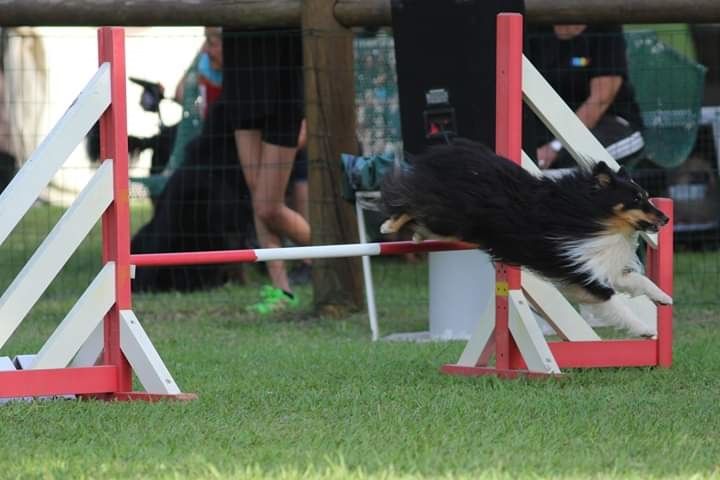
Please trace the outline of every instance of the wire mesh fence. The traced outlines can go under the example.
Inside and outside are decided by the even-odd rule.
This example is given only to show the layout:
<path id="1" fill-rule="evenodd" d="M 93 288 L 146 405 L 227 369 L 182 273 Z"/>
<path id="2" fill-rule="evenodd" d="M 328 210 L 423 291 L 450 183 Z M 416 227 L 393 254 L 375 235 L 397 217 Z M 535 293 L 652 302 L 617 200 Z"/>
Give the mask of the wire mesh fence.
<path id="1" fill-rule="evenodd" d="M 233 52 L 222 51 L 223 40 L 214 29 L 128 30 L 128 74 L 137 81 L 128 83 L 133 253 L 251 248 L 302 243 L 308 210 L 307 161 L 303 151 L 302 38 L 297 31 L 225 32 L 225 47 L 233 37 Z M 666 29 L 627 26 L 622 36 L 627 50 L 628 82 L 633 85 L 643 125 L 644 150 L 627 165 L 636 177 L 655 194 L 674 198 L 676 217 L 676 303 L 692 305 L 716 305 L 720 279 L 720 190 L 718 183 L 720 136 L 720 100 L 717 96 L 720 61 L 716 50 L 708 54 L 698 42 L 714 30 Z M 3 29 L 3 111 L 0 149 L 10 157 L 11 171 L 22 164 L 78 92 L 97 64 L 94 30 L 37 29 L 33 31 Z M 393 38 L 390 31 L 356 31 L 354 59 L 357 142 L 363 155 L 383 155 L 391 159 L 403 156 Z M 180 302 L 177 292 L 192 292 L 191 301 L 224 304 L 240 309 L 256 301 L 261 284 L 270 283 L 265 264 L 162 268 L 138 272 L 135 287 L 138 292 L 170 292 L 163 295 L 137 296 L 168 307 Z M 97 167 L 99 159 L 96 142 L 91 135 L 74 153 L 0 251 L 1 287 L 4 291 Z M 426 318 L 428 264 L 425 255 L 373 259 L 379 314 L 404 318 L 397 328 L 421 329 Z M 255 144 L 252 137 L 238 137 L 234 131 L 259 128 L 268 133 L 270 142 L 285 148 L 274 152 L 270 164 L 275 180 L 288 186 L 281 192 L 268 188 L 256 190 L 274 196 L 268 203 L 288 205 L 295 213 L 288 222 L 299 227 L 280 238 L 258 233 L 254 214 L 275 215 L 260 196 L 253 197 L 247 176 L 252 166 L 239 160 L 237 146 Z M 100 268 L 100 231 L 96 226 L 43 298 L 50 302 L 78 297 Z M 291 287 L 298 292 L 304 306 L 311 305 L 310 265 L 299 261 L 286 265 Z M 380 215 L 367 211 L 367 229 L 373 241 L 389 240 L 379 234 Z M 280 92 L 280 102 L 270 102 L 267 89 L 271 86 Z M 529 32 L 527 41 L 542 40 L 549 32 Z M 567 99 L 577 107 L 583 99 Z"/>

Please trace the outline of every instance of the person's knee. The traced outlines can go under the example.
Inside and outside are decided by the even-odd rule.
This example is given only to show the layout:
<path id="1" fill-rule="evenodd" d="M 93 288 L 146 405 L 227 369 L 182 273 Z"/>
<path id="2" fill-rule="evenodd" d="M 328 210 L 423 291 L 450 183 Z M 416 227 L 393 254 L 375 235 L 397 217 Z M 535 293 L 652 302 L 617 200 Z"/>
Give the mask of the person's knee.
<path id="1" fill-rule="evenodd" d="M 256 215 L 261 221 L 267 225 L 274 225 L 278 220 L 282 214 L 283 205 L 281 203 L 269 202 L 258 202 L 255 207 Z"/>

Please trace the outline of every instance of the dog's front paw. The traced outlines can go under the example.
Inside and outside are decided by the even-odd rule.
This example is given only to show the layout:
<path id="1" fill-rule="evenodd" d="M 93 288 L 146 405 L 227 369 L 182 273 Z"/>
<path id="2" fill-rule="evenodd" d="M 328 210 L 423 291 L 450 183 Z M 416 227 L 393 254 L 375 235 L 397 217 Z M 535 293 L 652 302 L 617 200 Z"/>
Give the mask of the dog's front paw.
<path id="1" fill-rule="evenodd" d="M 651 300 L 660 305 L 672 305 L 673 303 L 673 298 L 661 291 L 655 293 L 651 296 Z"/>
<path id="2" fill-rule="evenodd" d="M 381 224 L 380 229 L 380 233 L 385 234 L 396 233 L 396 230 L 394 228 L 395 221 L 394 223 L 393 219 L 389 219 L 387 220 Z"/>
<path id="3" fill-rule="evenodd" d="M 640 337 L 647 338 L 656 338 L 657 336 L 657 330 L 655 326 L 652 326 L 648 325 L 640 329 L 636 329 L 633 333 Z"/>
<path id="4" fill-rule="evenodd" d="M 419 243 L 425 240 L 426 238 L 424 235 L 417 231 L 413 233 L 412 237 L 412 241 L 416 243 Z"/>

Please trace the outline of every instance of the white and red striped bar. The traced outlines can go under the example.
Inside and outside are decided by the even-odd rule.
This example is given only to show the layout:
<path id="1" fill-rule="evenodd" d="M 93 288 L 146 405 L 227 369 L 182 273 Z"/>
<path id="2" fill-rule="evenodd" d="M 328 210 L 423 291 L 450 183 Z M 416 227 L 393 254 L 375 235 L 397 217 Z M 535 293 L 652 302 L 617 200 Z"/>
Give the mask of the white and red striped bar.
<path id="1" fill-rule="evenodd" d="M 474 243 L 429 240 L 421 242 L 404 241 L 394 242 L 338 245 L 236 250 L 141 254 L 131 254 L 130 263 L 138 267 L 149 266 L 163 266 L 200 265 L 226 263 L 249 263 L 279 260 L 288 260 L 349 257 L 398 255 L 408 253 L 466 250 L 479 248 Z"/>

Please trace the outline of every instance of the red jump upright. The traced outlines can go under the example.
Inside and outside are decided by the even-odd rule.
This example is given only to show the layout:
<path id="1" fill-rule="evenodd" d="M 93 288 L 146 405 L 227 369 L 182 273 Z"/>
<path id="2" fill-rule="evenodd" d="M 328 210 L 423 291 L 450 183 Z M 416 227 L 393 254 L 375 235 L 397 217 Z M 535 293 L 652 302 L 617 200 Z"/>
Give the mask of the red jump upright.
<path id="1" fill-rule="evenodd" d="M 102 269 L 38 353 L 16 357 L 14 363 L 0 357 L 0 365 L 11 370 L 0 372 L 0 398 L 21 398 L 37 396 L 74 395 L 113 400 L 141 399 L 151 401 L 163 399 L 193 399 L 193 394 L 182 394 L 132 311 L 130 276 L 130 236 L 124 32 L 123 28 L 105 27 L 98 30 L 99 68 L 95 75 L 33 154 L 0 197 L 0 212 L 9 204 L 16 206 L 13 215 L 3 217 L 4 225 L 0 226 L 1 244 L 68 156 L 99 117 L 100 123 L 100 154 L 104 161 L 93 177 L 5 292 L 1 304 L 8 306 L 0 317 L 0 347 L 5 342 L 97 221 L 101 218 L 103 240 Z M 147 391 L 133 392 L 133 372 Z"/>
<path id="2" fill-rule="evenodd" d="M 645 339 L 547 342 L 548 353 L 554 357 L 557 367 L 564 368 L 621 367 L 653 366 L 670 367 L 672 359 L 672 306 L 657 306 L 658 334 L 656 339 Z M 496 152 L 521 164 L 522 120 L 522 47 L 523 43 L 522 18 L 521 14 L 500 14 L 497 19 L 496 102 Z M 508 293 L 514 291 L 520 291 L 522 282 L 520 269 L 498 263 L 496 282 L 496 309 L 494 330 L 490 333 L 484 333 L 489 340 L 484 348 L 467 346 L 460 363 L 442 366 L 442 371 L 449 374 L 470 376 L 491 375 L 508 378 L 520 376 L 546 376 L 551 374 L 528 370 L 527 363 L 520 352 L 508 327 Z M 672 203 L 671 199 L 653 199 L 654 204 L 671 218 L 671 222 L 659 234 L 657 249 L 648 247 L 647 275 L 666 293 L 672 295 Z M 489 360 L 493 350 L 495 354 L 495 365 L 490 365 Z M 468 364 L 466 354 L 470 349 L 473 360 Z"/>

